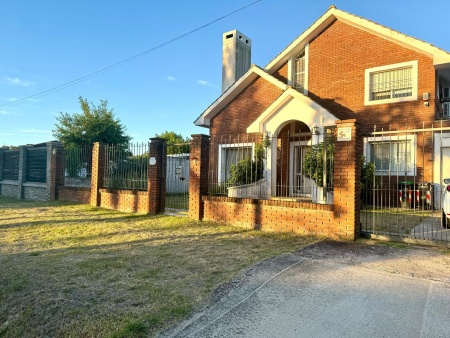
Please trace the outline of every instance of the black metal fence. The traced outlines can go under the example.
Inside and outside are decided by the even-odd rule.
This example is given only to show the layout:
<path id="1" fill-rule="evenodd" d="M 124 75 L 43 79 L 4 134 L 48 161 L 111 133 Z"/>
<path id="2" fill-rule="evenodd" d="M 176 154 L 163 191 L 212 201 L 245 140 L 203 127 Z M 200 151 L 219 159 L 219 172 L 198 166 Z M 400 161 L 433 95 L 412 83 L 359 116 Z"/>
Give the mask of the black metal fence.
<path id="1" fill-rule="evenodd" d="M 118 145 L 107 145 L 105 151 L 106 163 L 104 177 L 104 186 L 109 188 L 120 189 L 143 190 L 147 190 L 148 182 L 148 160 L 149 162 L 148 151 L 149 147 L 148 143 L 139 143 L 137 144 L 130 144 L 126 146 Z"/>
<path id="2" fill-rule="evenodd" d="M 65 186 L 90 187 L 91 183 L 92 157 L 92 145 L 82 145 L 80 146 L 69 146 L 64 148 L 64 170 Z"/>

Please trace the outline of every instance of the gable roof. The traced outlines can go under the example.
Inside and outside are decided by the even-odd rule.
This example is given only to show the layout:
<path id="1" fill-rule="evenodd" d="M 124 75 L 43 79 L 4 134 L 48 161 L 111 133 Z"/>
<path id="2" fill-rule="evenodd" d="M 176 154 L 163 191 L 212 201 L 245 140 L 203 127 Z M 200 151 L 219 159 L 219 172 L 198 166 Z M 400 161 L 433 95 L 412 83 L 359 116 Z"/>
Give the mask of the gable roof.
<path id="1" fill-rule="evenodd" d="M 276 86 L 282 90 L 286 90 L 289 86 L 272 76 L 256 65 L 252 65 L 248 71 L 238 80 L 230 87 L 214 102 L 193 122 L 197 126 L 205 127 L 209 127 L 211 119 L 221 110 L 227 105 L 244 89 L 254 80 L 258 77 L 262 78 Z"/>
<path id="2" fill-rule="evenodd" d="M 259 76 L 280 88 L 283 92 L 291 87 L 277 79 L 271 75 L 292 57 L 299 53 L 304 47 L 308 43 L 321 33 L 331 24 L 336 20 L 340 20 L 351 26 L 358 28 L 423 54 L 428 55 L 433 58 L 433 63 L 436 69 L 438 69 L 450 66 L 450 53 L 421 40 L 411 37 L 376 23 L 358 16 L 339 10 L 335 6 L 331 6 L 328 10 L 305 31 L 299 36 L 277 56 L 263 69 L 253 64 L 246 73 L 230 87 L 198 117 L 194 122 L 195 126 L 210 127 L 210 120 L 216 115 L 240 93 L 245 88 L 254 80 Z"/>
<path id="3" fill-rule="evenodd" d="M 266 66 L 265 70 L 270 74 L 274 73 L 280 67 L 290 58 L 299 53 L 304 46 L 317 36 L 336 20 L 339 20 L 345 23 L 378 36 L 423 54 L 431 56 L 436 69 L 450 64 L 450 53 L 447 52 L 431 44 L 409 36 L 358 16 L 339 10 L 332 5 L 327 11 L 304 32 L 298 37 Z"/>

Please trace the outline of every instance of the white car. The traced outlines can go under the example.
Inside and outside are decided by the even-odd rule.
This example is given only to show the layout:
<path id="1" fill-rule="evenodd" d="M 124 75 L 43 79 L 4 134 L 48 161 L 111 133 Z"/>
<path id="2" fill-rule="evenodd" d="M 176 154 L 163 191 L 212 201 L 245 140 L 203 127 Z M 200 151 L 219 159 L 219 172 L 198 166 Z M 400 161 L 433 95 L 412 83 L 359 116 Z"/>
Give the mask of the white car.
<path id="1" fill-rule="evenodd" d="M 450 228 L 450 178 L 445 178 L 444 180 L 442 196 L 442 226 L 445 228 Z"/>

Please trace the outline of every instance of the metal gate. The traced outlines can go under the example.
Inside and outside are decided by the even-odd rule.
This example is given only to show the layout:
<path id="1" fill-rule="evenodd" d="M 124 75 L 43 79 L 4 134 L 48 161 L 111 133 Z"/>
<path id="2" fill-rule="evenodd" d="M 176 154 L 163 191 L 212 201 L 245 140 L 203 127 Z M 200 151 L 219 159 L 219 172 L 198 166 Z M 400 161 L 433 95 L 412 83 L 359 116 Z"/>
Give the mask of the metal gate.
<path id="1" fill-rule="evenodd" d="M 189 201 L 189 177 L 190 173 L 189 169 L 190 143 L 183 143 L 181 144 L 167 144 L 167 161 L 166 184 L 166 188 L 165 207 L 166 211 L 180 213 L 184 213 L 188 211 Z"/>
<path id="2" fill-rule="evenodd" d="M 362 186 L 361 199 L 361 232 L 363 236 L 412 243 L 450 246 L 450 229 L 447 229 L 442 209 L 442 203 L 445 178 L 450 178 L 450 129 L 441 127 L 391 131 L 374 131 L 371 137 L 364 139 L 364 157 L 361 182 Z"/>

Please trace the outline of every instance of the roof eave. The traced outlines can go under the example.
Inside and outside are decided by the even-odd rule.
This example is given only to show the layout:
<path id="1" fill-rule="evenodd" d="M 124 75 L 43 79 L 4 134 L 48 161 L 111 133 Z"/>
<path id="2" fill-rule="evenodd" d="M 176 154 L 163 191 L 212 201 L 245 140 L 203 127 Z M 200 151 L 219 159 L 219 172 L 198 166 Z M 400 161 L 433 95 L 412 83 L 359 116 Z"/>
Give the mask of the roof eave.
<path id="1" fill-rule="evenodd" d="M 248 71 L 237 81 L 229 88 L 212 104 L 194 121 L 194 125 L 202 127 L 210 127 L 210 123 L 211 119 L 221 111 L 227 105 L 246 87 L 254 80 L 259 76 L 265 78 L 265 79 L 278 87 L 283 90 L 287 88 L 287 85 L 268 74 L 258 66 L 252 65 Z"/>
<path id="2" fill-rule="evenodd" d="M 332 6 L 328 11 L 323 14 L 318 20 L 288 46 L 265 67 L 265 71 L 271 74 L 284 64 L 290 58 L 300 51 L 303 47 L 317 36 L 335 20 L 340 20 L 345 23 L 373 34 L 423 54 L 428 55 L 433 58 L 433 62 L 436 68 L 450 63 L 450 53 L 447 52 L 433 45 L 426 42 L 404 34 L 379 24 L 358 16 L 339 10 Z"/>

